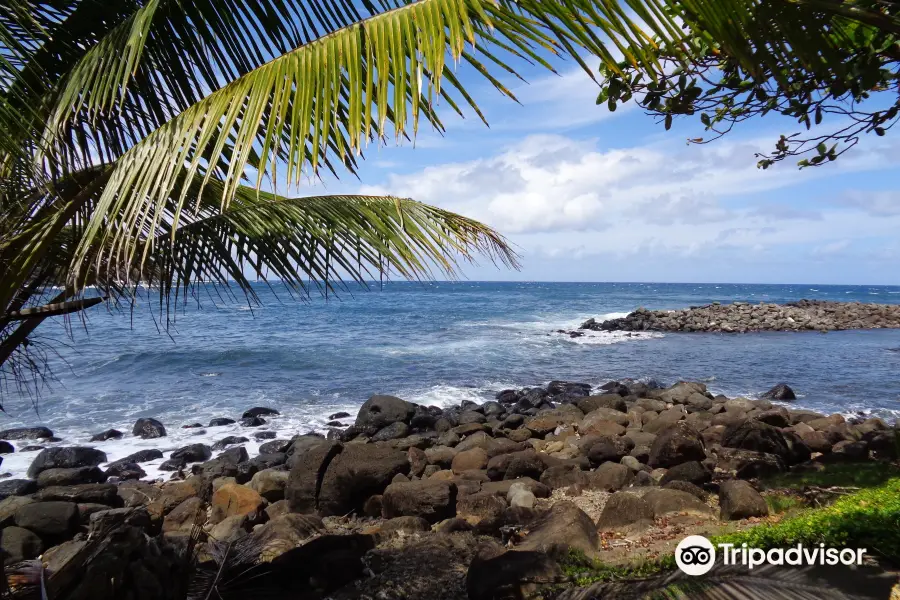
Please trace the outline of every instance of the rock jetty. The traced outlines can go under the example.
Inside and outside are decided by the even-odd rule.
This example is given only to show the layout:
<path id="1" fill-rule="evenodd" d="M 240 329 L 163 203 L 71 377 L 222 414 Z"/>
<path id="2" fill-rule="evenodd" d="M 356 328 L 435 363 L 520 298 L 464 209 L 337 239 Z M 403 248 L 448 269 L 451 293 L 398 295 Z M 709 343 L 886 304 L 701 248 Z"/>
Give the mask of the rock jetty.
<path id="1" fill-rule="evenodd" d="M 211 597 L 209 586 L 216 585 L 216 597 L 450 599 L 536 598 L 542 585 L 575 586 L 558 565 L 572 549 L 612 564 L 669 553 L 683 536 L 757 524 L 770 513 L 757 478 L 774 473 L 823 469 L 828 463 L 898 459 L 897 431 L 879 418 L 853 419 L 793 408 L 764 399 L 729 398 L 710 393 L 703 383 L 680 382 L 668 387 L 629 380 L 611 382 L 596 388 L 584 383 L 556 381 L 541 387 L 504 390 L 494 400 L 445 408 L 418 405 L 393 396 L 375 395 L 363 404 L 353 425 L 266 442 L 258 456 L 249 457 L 241 438 L 231 438 L 221 453 L 197 443 L 171 454 L 175 472 L 170 481 L 141 482 L 139 462 L 163 456 L 158 450 L 144 450 L 104 469 L 103 440 L 96 447 L 48 448 L 31 467 L 32 479 L 0 482 L 0 540 L 7 575 L 16 574 L 16 587 L 44 578 L 51 598 L 174 600 L 188 588 L 197 597 Z M 766 396 L 788 400 L 795 394 L 781 383 Z M 143 437 L 148 429 L 140 427 L 132 435 Z"/>
<path id="2" fill-rule="evenodd" d="M 709 332 L 740 333 L 766 331 L 829 331 L 855 329 L 900 328 L 900 305 L 810 300 L 805 300 L 784 304 L 765 303 L 753 304 L 742 302 L 727 304 L 716 303 L 676 310 L 648 310 L 641 307 L 624 317 L 599 322 L 591 318 L 579 327 L 583 330 L 608 331 L 628 331 Z"/>

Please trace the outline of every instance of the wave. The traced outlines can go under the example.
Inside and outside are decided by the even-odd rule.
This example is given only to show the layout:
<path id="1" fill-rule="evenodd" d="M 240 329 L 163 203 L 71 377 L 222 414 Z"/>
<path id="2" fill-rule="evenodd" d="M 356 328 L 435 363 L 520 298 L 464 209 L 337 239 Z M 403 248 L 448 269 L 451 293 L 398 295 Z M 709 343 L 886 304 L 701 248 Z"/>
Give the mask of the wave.
<path id="1" fill-rule="evenodd" d="M 578 345 L 609 345 L 631 341 L 654 339 L 665 337 L 664 334 L 657 332 L 639 332 L 607 331 L 598 332 L 586 331 L 584 336 L 572 338 L 566 336 L 564 339 Z"/>

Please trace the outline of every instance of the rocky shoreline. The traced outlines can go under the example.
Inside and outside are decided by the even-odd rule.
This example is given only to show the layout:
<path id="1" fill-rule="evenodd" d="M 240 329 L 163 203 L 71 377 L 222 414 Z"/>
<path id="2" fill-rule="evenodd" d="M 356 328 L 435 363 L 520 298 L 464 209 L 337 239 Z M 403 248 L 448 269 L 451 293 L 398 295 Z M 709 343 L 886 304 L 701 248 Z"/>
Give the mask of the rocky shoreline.
<path id="1" fill-rule="evenodd" d="M 592 318 L 580 325 L 581 330 L 607 331 L 629 331 L 746 333 L 764 331 L 830 331 L 856 329 L 900 328 L 900 305 L 812 300 L 805 300 L 784 304 L 735 302 L 731 304 L 716 303 L 676 310 L 650 310 L 639 308 L 624 317 L 598 322 Z"/>
<path id="2" fill-rule="evenodd" d="M 711 533 L 754 526 L 770 514 L 756 483 L 760 477 L 791 471 L 814 471 L 839 462 L 898 460 L 897 430 L 879 418 L 852 419 L 789 407 L 794 392 L 781 383 L 760 400 L 712 395 L 703 383 L 681 382 L 667 388 L 628 379 L 594 388 L 585 383 L 553 381 L 548 386 L 501 391 L 493 401 L 440 408 L 417 405 L 392 396 L 375 395 L 364 403 L 351 426 L 333 427 L 327 435 L 309 434 L 267 441 L 251 459 L 239 438 L 226 438 L 216 447 L 192 444 L 171 454 L 172 481 L 143 482 L 140 464 L 162 455 L 149 449 L 107 466 L 102 441 L 123 435 L 112 431 L 96 435 L 97 447 L 54 447 L 41 450 L 26 479 L 0 481 L 0 542 L 7 574 L 16 573 L 18 586 L 39 582 L 41 568 L 52 598 L 180 600 L 189 589 L 202 598 L 215 585 L 222 598 L 261 597 L 401 599 L 533 597 L 548 586 L 575 587 L 556 562 L 572 549 L 612 564 L 667 553 L 688 533 Z M 151 438 L 166 435 L 163 424 L 149 418 L 137 421 L 131 435 Z M 49 429 L 0 431 L 6 439 L 48 438 Z M 275 411 L 258 406 L 241 416 L 251 427 Z"/>

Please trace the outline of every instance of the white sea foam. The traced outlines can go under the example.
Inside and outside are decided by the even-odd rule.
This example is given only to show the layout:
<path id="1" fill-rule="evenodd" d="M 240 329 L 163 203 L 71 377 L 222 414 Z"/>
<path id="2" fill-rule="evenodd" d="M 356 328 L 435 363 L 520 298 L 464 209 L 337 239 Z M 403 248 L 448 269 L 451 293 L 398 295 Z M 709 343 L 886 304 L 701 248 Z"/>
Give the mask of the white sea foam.
<path id="1" fill-rule="evenodd" d="M 583 336 L 571 338 L 564 334 L 559 334 L 562 338 L 575 344 L 584 345 L 609 345 L 631 341 L 654 339 L 664 337 L 664 334 L 657 332 L 636 332 L 614 331 L 585 331 Z"/>

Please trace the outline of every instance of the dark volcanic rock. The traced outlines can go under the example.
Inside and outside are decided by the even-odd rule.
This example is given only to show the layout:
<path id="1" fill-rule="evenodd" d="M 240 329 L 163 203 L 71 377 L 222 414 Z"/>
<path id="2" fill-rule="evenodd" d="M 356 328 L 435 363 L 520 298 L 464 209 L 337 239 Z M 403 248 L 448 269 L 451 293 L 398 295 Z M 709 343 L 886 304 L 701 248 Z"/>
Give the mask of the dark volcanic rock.
<path id="1" fill-rule="evenodd" d="M 497 556 L 493 556 L 494 552 L 488 552 L 484 557 L 477 555 L 469 567 L 466 577 L 466 589 L 469 600 L 494 600 L 498 598 L 533 598 L 534 582 L 550 582 L 562 579 L 562 571 L 557 563 L 543 553 L 518 550 L 503 552 Z"/>
<path id="2" fill-rule="evenodd" d="M 245 417 L 240 420 L 240 425 L 244 427 L 255 427 L 264 425 L 268 422 L 261 417 L 254 416 L 252 417 Z"/>
<path id="3" fill-rule="evenodd" d="M 164 457 L 161 451 L 154 449 L 148 449 L 136 452 L 121 459 L 112 462 L 106 467 L 109 468 L 123 464 L 132 464 L 152 461 Z"/>
<path id="4" fill-rule="evenodd" d="M 22 506 L 16 512 L 14 518 L 16 525 L 32 531 L 45 539 L 58 539 L 74 532 L 78 525 L 78 510 L 76 504 L 72 502 L 56 501 L 36 502 Z"/>
<path id="5" fill-rule="evenodd" d="M 214 451 L 218 451 L 227 448 L 228 446 L 245 443 L 249 441 L 249 439 L 245 437 L 239 436 L 228 436 L 214 443 L 211 448 Z"/>
<path id="6" fill-rule="evenodd" d="M 652 508 L 642 498 L 635 494 L 627 492 L 616 492 L 609 497 L 597 522 L 597 530 L 609 530 L 631 525 L 643 521 L 649 523 L 653 521 L 654 516 Z"/>
<path id="7" fill-rule="evenodd" d="M 276 416 L 281 414 L 276 410 L 271 408 L 263 407 L 255 407 L 245 411 L 242 415 L 242 419 L 247 418 L 266 416 Z"/>
<path id="8" fill-rule="evenodd" d="M 382 496 L 382 516 L 387 519 L 405 516 L 422 517 L 432 524 L 455 516 L 457 489 L 453 482 L 426 480 L 393 483 L 386 488 Z"/>
<path id="9" fill-rule="evenodd" d="M 6 441 L 0 440 L 0 454 L 7 454 L 14 453 L 15 449 L 13 445 Z"/>
<path id="10" fill-rule="evenodd" d="M 95 442 L 106 441 L 110 439 L 119 439 L 123 437 L 123 432 L 113 429 L 109 429 L 93 436 L 90 439 L 91 442 Z"/>
<path id="11" fill-rule="evenodd" d="M 701 461 L 706 457 L 704 440 L 697 430 L 689 424 L 683 421 L 678 421 L 659 430 L 650 450 L 649 466 L 668 468 L 689 461 Z"/>
<path id="12" fill-rule="evenodd" d="M 561 501 L 553 505 L 549 512 L 543 516 L 529 527 L 529 533 L 524 542 L 518 549 L 544 552 L 553 555 L 563 555 L 570 549 L 580 550 L 590 555 L 597 550 L 599 543 L 599 537 L 596 526 L 589 516 L 571 502 Z"/>
<path id="13" fill-rule="evenodd" d="M 0 481 L 0 500 L 4 499 L 11 496 L 22 496 L 36 492 L 38 487 L 36 481 L 28 479 L 8 479 Z"/>
<path id="14" fill-rule="evenodd" d="M 42 471 L 52 468 L 74 468 L 88 466 L 96 466 L 108 461 L 105 453 L 97 449 L 85 447 L 59 447 L 57 448 L 47 448 L 41 451 L 29 467 L 27 472 L 29 477 L 36 478 Z"/>
<path id="15" fill-rule="evenodd" d="M 137 420 L 132 429 L 132 434 L 143 439 L 152 439 L 166 436 L 166 430 L 162 423 L 155 419 L 151 418 L 142 418 Z"/>
<path id="16" fill-rule="evenodd" d="M 364 503 L 372 495 L 381 494 L 397 474 L 409 473 L 410 465 L 405 452 L 377 445 L 348 444 L 330 461 L 324 474 L 318 496 L 318 511 L 322 516 L 343 515 L 353 511 L 361 512 Z M 292 472 L 291 485 L 295 480 Z"/>
<path id="17" fill-rule="evenodd" d="M 302 445 L 302 449 L 297 450 L 292 457 L 292 465 L 285 493 L 292 512 L 301 513 L 313 513 L 317 510 L 319 494 L 322 482 L 330 463 L 344 448 L 341 443 L 329 440 L 307 438 Z"/>
<path id="18" fill-rule="evenodd" d="M 779 383 L 762 395 L 761 398 L 772 400 L 778 400 L 782 401 L 787 400 L 793 400 L 797 398 L 791 387 L 784 383 Z"/>
<path id="19" fill-rule="evenodd" d="M 44 439 L 53 437 L 53 432 L 49 429 L 45 427 L 32 427 L 30 428 L 17 428 L 0 431 L 0 439 L 7 440 L 41 439 Z"/>
<path id="20" fill-rule="evenodd" d="M 146 472 L 136 463 L 122 463 L 116 462 L 108 467 L 104 473 L 106 477 L 117 477 L 121 480 L 128 480 L 141 479 L 146 476 Z"/>
<path id="21" fill-rule="evenodd" d="M 0 552 L 2 552 L 3 560 L 4 564 L 10 564 L 26 560 L 37 558 L 41 553 L 44 547 L 40 538 L 34 533 L 27 529 L 21 527 L 11 526 L 3 529 L 0 533 Z"/>
<path id="22" fill-rule="evenodd" d="M 63 486 L 91 483 L 102 483 L 108 478 L 98 467 L 94 466 L 88 467 L 66 468 L 55 468 L 42 471 L 37 478 L 37 482 L 40 487 Z"/>
<path id="23" fill-rule="evenodd" d="M 349 413 L 345 412 L 339 412 L 333 414 L 328 417 L 330 420 L 347 418 L 351 416 Z"/>
<path id="24" fill-rule="evenodd" d="M 660 481 L 660 487 L 672 481 L 685 481 L 698 486 L 711 481 L 712 475 L 700 462 L 694 461 L 690 461 L 675 466 L 669 469 Z"/>
<path id="25" fill-rule="evenodd" d="M 262 444 L 259 449 L 261 454 L 277 453 L 287 453 L 292 444 L 292 440 L 273 440 L 273 441 Z"/>
<path id="26" fill-rule="evenodd" d="M 260 432 L 254 432 L 253 437 L 258 441 L 268 440 L 272 440 L 277 437 L 277 433 L 273 431 L 262 431 Z"/>
<path id="27" fill-rule="evenodd" d="M 361 430 L 373 433 L 387 426 L 397 422 L 409 422 L 415 411 L 414 405 L 394 396 L 382 395 L 374 395 L 365 402 L 360 409 L 354 425 Z"/>
<path id="28" fill-rule="evenodd" d="M 208 427 L 224 426 L 234 424 L 235 420 L 228 418 L 222 417 L 214 418 L 210 420 Z"/>
<path id="29" fill-rule="evenodd" d="M 790 461 L 792 454 L 790 446 L 783 432 L 778 428 L 759 421 L 749 420 L 742 423 L 729 426 L 725 431 L 722 438 L 722 446 L 778 455 L 785 461 Z"/>
<path id="30" fill-rule="evenodd" d="M 719 493 L 722 520 L 735 520 L 753 517 L 764 517 L 770 514 L 765 499 L 745 480 L 730 480 L 722 483 Z"/>
<path id="31" fill-rule="evenodd" d="M 80 504 L 90 503 L 111 506 L 121 505 L 121 500 L 118 496 L 116 486 L 111 484 L 93 483 L 95 484 L 82 484 L 66 486 L 55 486 L 43 488 L 34 496 L 37 501 L 55 501 L 72 502 Z"/>
<path id="32" fill-rule="evenodd" d="M 210 448 L 204 444 L 194 444 L 187 446 L 177 449 L 170 455 L 170 459 L 180 459 L 187 463 L 204 461 L 209 459 L 212 454 Z"/>
<path id="33" fill-rule="evenodd" d="M 238 465 L 243 462 L 249 459 L 246 449 L 242 446 L 227 449 L 215 458 L 209 461 L 192 466 L 192 472 L 197 475 L 200 475 L 206 478 L 235 477 L 238 472 Z"/>

